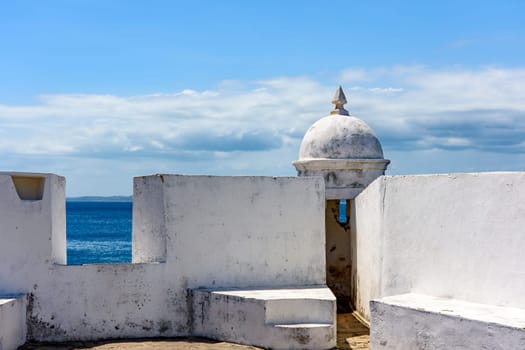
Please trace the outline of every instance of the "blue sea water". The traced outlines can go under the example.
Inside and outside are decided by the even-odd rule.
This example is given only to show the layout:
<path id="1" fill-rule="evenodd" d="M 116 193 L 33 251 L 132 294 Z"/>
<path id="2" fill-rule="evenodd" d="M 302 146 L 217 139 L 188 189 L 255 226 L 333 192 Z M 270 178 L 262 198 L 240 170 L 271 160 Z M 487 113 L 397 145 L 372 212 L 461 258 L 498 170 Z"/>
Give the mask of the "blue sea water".
<path id="1" fill-rule="evenodd" d="M 67 261 L 69 265 L 99 263 L 131 262 L 131 236 L 132 202 L 88 202 L 66 201 L 67 239 Z"/>

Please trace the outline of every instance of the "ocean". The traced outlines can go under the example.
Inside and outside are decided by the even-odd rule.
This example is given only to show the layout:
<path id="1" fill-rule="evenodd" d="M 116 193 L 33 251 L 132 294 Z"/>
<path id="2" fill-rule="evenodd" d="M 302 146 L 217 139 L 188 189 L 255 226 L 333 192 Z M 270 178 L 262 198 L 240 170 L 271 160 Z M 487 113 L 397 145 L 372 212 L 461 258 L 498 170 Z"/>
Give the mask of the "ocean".
<path id="1" fill-rule="evenodd" d="M 131 242 L 132 202 L 98 202 L 66 201 L 67 241 L 67 263 L 71 265 L 99 263 L 108 263 L 131 262 Z"/>

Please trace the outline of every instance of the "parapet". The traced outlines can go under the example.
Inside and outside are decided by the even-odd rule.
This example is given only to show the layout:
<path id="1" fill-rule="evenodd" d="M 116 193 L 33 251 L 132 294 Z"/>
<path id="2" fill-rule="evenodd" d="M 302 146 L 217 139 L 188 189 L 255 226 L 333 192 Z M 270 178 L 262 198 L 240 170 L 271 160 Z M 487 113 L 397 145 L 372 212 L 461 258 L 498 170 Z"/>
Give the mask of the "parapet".
<path id="1" fill-rule="evenodd" d="M 164 262 L 177 265 L 177 269 L 186 266 L 192 273 L 198 286 L 266 286 L 308 284 L 325 284 L 324 225 L 324 183 L 321 177 L 259 177 L 241 176 L 237 177 L 162 175 L 153 175 L 134 178 L 133 253 L 133 263 Z"/>
<path id="2" fill-rule="evenodd" d="M 332 348 L 335 344 L 335 299 L 325 285 L 324 182 L 321 177 L 233 177 L 158 175 L 137 177 L 134 181 L 133 228 L 133 264 L 108 264 L 66 265 L 65 205 L 64 178 L 51 174 L 0 173 L 0 216 L 2 239 L 0 246 L 0 296 L 19 292 L 25 302 L 27 334 L 24 327 L 18 327 L 21 337 L 26 334 L 29 341 L 53 342 L 145 337 L 173 337 L 197 334 L 194 318 L 195 290 L 257 290 L 264 295 L 277 296 L 278 301 L 270 300 L 274 307 L 257 313 L 250 312 L 250 319 L 255 322 L 265 322 L 263 329 L 267 335 L 261 341 L 239 335 L 232 338 L 205 332 L 200 335 L 277 348 L 294 348 L 287 341 L 290 335 L 298 348 Z M 297 291 L 307 292 L 320 289 L 330 300 L 314 297 L 307 301 L 297 300 Z M 247 313 L 253 305 L 251 298 L 238 309 Z M 228 328 L 242 326 L 229 319 Z M 10 350 L 14 348 L 18 338 L 5 346 Z M 222 320 L 211 315 L 210 325 Z M 23 320 L 25 313 L 19 312 L 14 318 Z M 224 307 L 222 303 L 212 303 L 210 307 Z M 311 306 L 321 311 L 312 314 Z"/>
<path id="3" fill-rule="evenodd" d="M 9 172 L 0 172 L 0 217 L 2 237 L 2 244 L 0 244 L 0 292 L 8 287 L 10 292 L 27 289 L 28 284 L 27 280 L 31 280 L 30 276 L 37 275 L 41 272 L 38 267 L 55 263 L 66 264 L 65 199 L 65 178 L 53 174 Z"/>

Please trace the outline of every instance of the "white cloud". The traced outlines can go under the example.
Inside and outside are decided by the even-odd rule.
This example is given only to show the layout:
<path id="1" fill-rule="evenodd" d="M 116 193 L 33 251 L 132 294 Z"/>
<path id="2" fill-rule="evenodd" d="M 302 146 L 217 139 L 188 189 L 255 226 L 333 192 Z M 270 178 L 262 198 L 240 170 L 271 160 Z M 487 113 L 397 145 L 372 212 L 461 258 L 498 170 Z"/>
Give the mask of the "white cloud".
<path id="1" fill-rule="evenodd" d="M 381 88 L 376 87 L 374 88 L 367 89 L 371 92 L 376 93 L 392 93 L 401 92 L 405 90 L 402 88 L 391 88 L 393 87 Z"/>
<path id="2" fill-rule="evenodd" d="M 3 163 L 19 166 L 25 162 L 35 162 L 34 157 L 64 159 L 78 167 L 88 159 L 117 162 L 119 169 L 128 168 L 140 174 L 167 170 L 181 172 L 204 173 L 231 174 L 235 173 L 279 175 L 295 173 L 289 162 L 295 160 L 302 135 L 314 121 L 327 114 L 331 108 L 330 100 L 339 82 L 326 83 L 306 77 L 280 77 L 252 82 L 226 81 L 214 90 L 198 91 L 186 89 L 181 92 L 134 96 L 60 94 L 40 96 L 40 103 L 33 105 L 0 105 L 0 151 L 8 160 Z M 348 109 L 371 125 L 382 141 L 386 157 L 391 152 L 427 152 L 431 150 L 485 152 L 493 154 L 525 154 L 525 68 L 509 68 L 487 67 L 475 70 L 458 68 L 437 70 L 422 66 L 397 66 L 389 68 L 381 67 L 369 70 L 352 68 L 343 72 L 341 77 L 352 78 L 350 85 L 344 86 L 349 102 Z M 45 165 L 58 163 L 41 161 Z"/>

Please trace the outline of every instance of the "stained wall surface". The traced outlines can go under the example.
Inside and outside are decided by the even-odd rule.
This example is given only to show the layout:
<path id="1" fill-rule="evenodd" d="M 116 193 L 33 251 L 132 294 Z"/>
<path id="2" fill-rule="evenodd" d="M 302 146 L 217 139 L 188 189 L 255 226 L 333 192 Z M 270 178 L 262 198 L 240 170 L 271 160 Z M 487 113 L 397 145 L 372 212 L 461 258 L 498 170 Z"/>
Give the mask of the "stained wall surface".
<path id="1" fill-rule="evenodd" d="M 8 297 L 4 296 L 0 298 L 0 349 L 4 350 L 15 349 L 24 344 L 26 340 L 27 332 L 26 320 L 27 300 L 25 295 L 13 295 Z"/>
<path id="2" fill-rule="evenodd" d="M 200 287 L 209 288 L 262 286 L 266 287 L 320 285 L 325 284 L 324 217 L 324 184 L 322 178 L 223 177 L 160 175 L 135 178 L 135 190 L 133 241 L 134 264 L 100 264 L 73 266 L 65 265 L 65 222 L 64 179 L 55 175 L 29 174 L 46 178 L 41 200 L 23 201 L 18 197 L 10 174 L 0 174 L 0 219 L 1 225 L 0 264 L 0 293 L 26 293 L 28 297 L 28 340 L 56 341 L 191 335 L 192 330 L 190 289 Z"/>
<path id="3" fill-rule="evenodd" d="M 434 349 L 451 349 L 474 350 L 485 349 L 498 350 L 525 349 L 525 309 L 521 308 L 504 307 L 468 302 L 454 299 L 409 293 L 382 298 L 371 302 L 370 349 L 377 350 Z"/>
<path id="4" fill-rule="evenodd" d="M 370 300 L 382 296 L 381 288 L 382 284 L 383 242 L 383 223 L 384 219 L 382 198 L 384 193 L 385 183 L 386 177 L 382 176 L 377 179 L 373 182 L 358 196 L 354 199 L 351 209 L 351 251 L 352 265 L 351 288 L 352 304 L 357 312 L 369 321 L 370 310 L 369 305 Z"/>
<path id="5" fill-rule="evenodd" d="M 525 261 L 523 257 L 525 217 L 525 173 L 485 173 L 381 177 L 356 198 L 353 228 L 356 242 L 353 252 L 355 261 L 354 279 L 355 301 L 361 314 L 369 318 L 368 303 L 371 299 L 410 292 L 487 304 L 525 308 Z"/>
<path id="6" fill-rule="evenodd" d="M 0 173 L 0 294 L 7 294 L 25 292 L 31 289 L 36 279 L 45 278 L 54 263 L 64 264 L 66 260 L 65 213 L 65 179 L 59 176 L 48 174 Z M 29 180 L 23 181 L 19 186 L 28 185 L 29 189 L 24 187 L 15 188 L 14 177 L 32 179 L 43 184 L 41 200 L 20 198 L 19 194 L 30 193 L 33 186 Z"/>
<path id="7" fill-rule="evenodd" d="M 167 261 L 174 261 L 179 271 L 190 271 L 186 282 L 192 287 L 235 286 L 239 287 L 262 286 L 273 286 L 325 284 L 324 223 L 324 186 L 321 178 L 295 178 L 251 177 L 169 176 L 164 178 L 167 239 Z"/>

